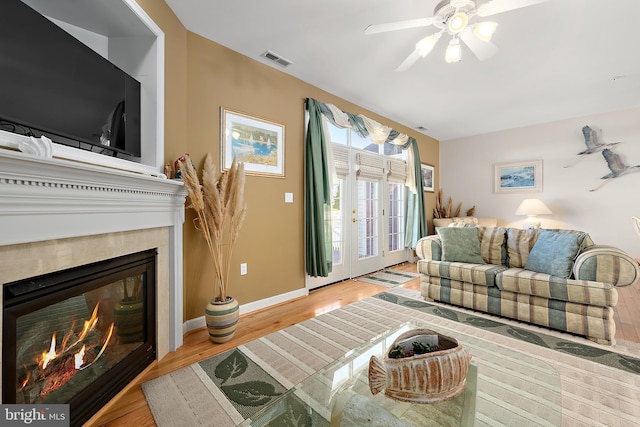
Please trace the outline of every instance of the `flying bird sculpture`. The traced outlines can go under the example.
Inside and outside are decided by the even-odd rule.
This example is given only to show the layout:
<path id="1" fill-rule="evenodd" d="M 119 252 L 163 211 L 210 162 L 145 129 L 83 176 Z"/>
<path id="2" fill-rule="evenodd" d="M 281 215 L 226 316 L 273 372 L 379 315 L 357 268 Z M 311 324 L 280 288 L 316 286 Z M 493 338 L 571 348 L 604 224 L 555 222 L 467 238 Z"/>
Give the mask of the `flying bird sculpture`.
<path id="1" fill-rule="evenodd" d="M 584 140 L 587 148 L 578 154 L 579 157 L 573 162 L 563 167 L 570 167 L 576 164 L 587 155 L 595 153 L 612 147 L 619 142 L 609 143 L 604 143 L 600 142 L 596 131 L 595 131 L 589 126 L 587 125 L 582 128 L 582 132 L 584 136 Z"/>
<path id="2" fill-rule="evenodd" d="M 600 179 L 606 180 L 601 183 L 601 184 L 590 190 L 591 191 L 595 191 L 602 187 L 613 179 L 627 174 L 636 172 L 640 172 L 640 164 L 632 166 L 627 166 L 619 155 L 608 149 L 604 149 L 602 152 L 603 155 L 611 172 Z"/>

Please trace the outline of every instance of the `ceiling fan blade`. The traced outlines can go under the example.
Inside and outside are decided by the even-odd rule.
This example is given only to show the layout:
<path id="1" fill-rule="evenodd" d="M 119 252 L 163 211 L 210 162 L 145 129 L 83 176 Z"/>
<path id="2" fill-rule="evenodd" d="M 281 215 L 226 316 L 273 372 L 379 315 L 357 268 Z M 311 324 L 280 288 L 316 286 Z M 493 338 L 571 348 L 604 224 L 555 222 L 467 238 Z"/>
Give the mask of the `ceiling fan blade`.
<path id="1" fill-rule="evenodd" d="M 481 62 L 493 56 L 497 53 L 498 49 L 496 45 L 491 42 L 486 42 L 479 39 L 474 35 L 470 28 L 468 28 L 458 35 L 460 38 Z"/>
<path id="2" fill-rule="evenodd" d="M 478 16 L 485 17 L 500 13 L 525 7 L 549 1 L 551 0 L 492 0 L 479 6 L 477 12 Z"/>
<path id="3" fill-rule="evenodd" d="M 433 16 L 428 18 L 422 18 L 388 23 L 382 24 L 373 24 L 368 26 L 363 32 L 368 35 L 379 33 L 413 28 L 420 27 L 425 27 L 433 24 L 434 20 Z"/>
<path id="4" fill-rule="evenodd" d="M 417 60 L 421 58 L 420 52 L 416 49 L 394 70 L 397 72 L 401 72 L 405 71 L 411 67 Z"/>

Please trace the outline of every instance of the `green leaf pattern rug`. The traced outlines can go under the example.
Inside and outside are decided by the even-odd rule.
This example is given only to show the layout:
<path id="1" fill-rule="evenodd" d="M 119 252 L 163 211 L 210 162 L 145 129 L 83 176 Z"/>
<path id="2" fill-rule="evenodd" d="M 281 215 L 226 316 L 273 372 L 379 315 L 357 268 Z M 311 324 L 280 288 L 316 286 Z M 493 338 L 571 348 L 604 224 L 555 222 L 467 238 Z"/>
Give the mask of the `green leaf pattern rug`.
<path id="1" fill-rule="evenodd" d="M 436 303 L 425 302 L 416 291 L 398 287 L 305 321 L 145 383 L 142 387 L 158 427 L 233 426 L 240 425 L 266 405 L 278 399 L 284 392 L 346 353 L 389 329 L 409 320 L 419 320 L 481 339 L 518 349 L 553 365 L 562 378 L 562 416 L 571 420 L 571 425 L 640 425 L 637 403 L 640 399 L 640 349 L 634 347 L 622 352 L 561 334 L 546 333 L 544 329 L 471 312 Z M 327 426 L 330 409 L 318 408 L 319 413 L 294 400 L 291 404 L 274 405 L 274 419 L 269 426 Z M 590 402 L 587 408 L 580 402 Z M 608 405 L 615 401 L 615 409 Z"/>

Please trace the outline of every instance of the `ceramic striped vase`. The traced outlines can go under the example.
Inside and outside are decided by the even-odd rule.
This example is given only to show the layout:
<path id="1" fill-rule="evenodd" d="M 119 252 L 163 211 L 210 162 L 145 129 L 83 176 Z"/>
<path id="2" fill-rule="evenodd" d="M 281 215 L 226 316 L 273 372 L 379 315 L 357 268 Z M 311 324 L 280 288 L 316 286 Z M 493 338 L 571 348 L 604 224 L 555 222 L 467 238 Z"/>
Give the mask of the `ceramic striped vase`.
<path id="1" fill-rule="evenodd" d="M 227 297 L 226 301 L 211 300 L 207 305 L 205 311 L 205 317 L 210 340 L 215 343 L 224 343 L 230 341 L 235 334 L 239 317 L 239 303 L 232 297 Z"/>

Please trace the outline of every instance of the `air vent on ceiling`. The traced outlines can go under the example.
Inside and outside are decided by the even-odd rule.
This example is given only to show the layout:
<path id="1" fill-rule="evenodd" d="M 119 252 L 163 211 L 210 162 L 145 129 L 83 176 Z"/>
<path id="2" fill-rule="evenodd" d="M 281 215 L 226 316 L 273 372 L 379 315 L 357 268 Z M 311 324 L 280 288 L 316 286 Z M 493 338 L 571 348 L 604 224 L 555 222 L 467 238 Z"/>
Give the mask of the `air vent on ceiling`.
<path id="1" fill-rule="evenodd" d="M 266 51 L 260 56 L 262 56 L 278 64 L 283 67 L 286 67 L 292 64 L 292 61 L 290 61 L 286 59 L 281 56 L 274 53 L 270 51 Z"/>
<path id="2" fill-rule="evenodd" d="M 418 126 L 417 125 L 416 130 L 418 130 L 422 132 L 430 131 L 429 130 L 429 129 L 423 126 Z"/>

